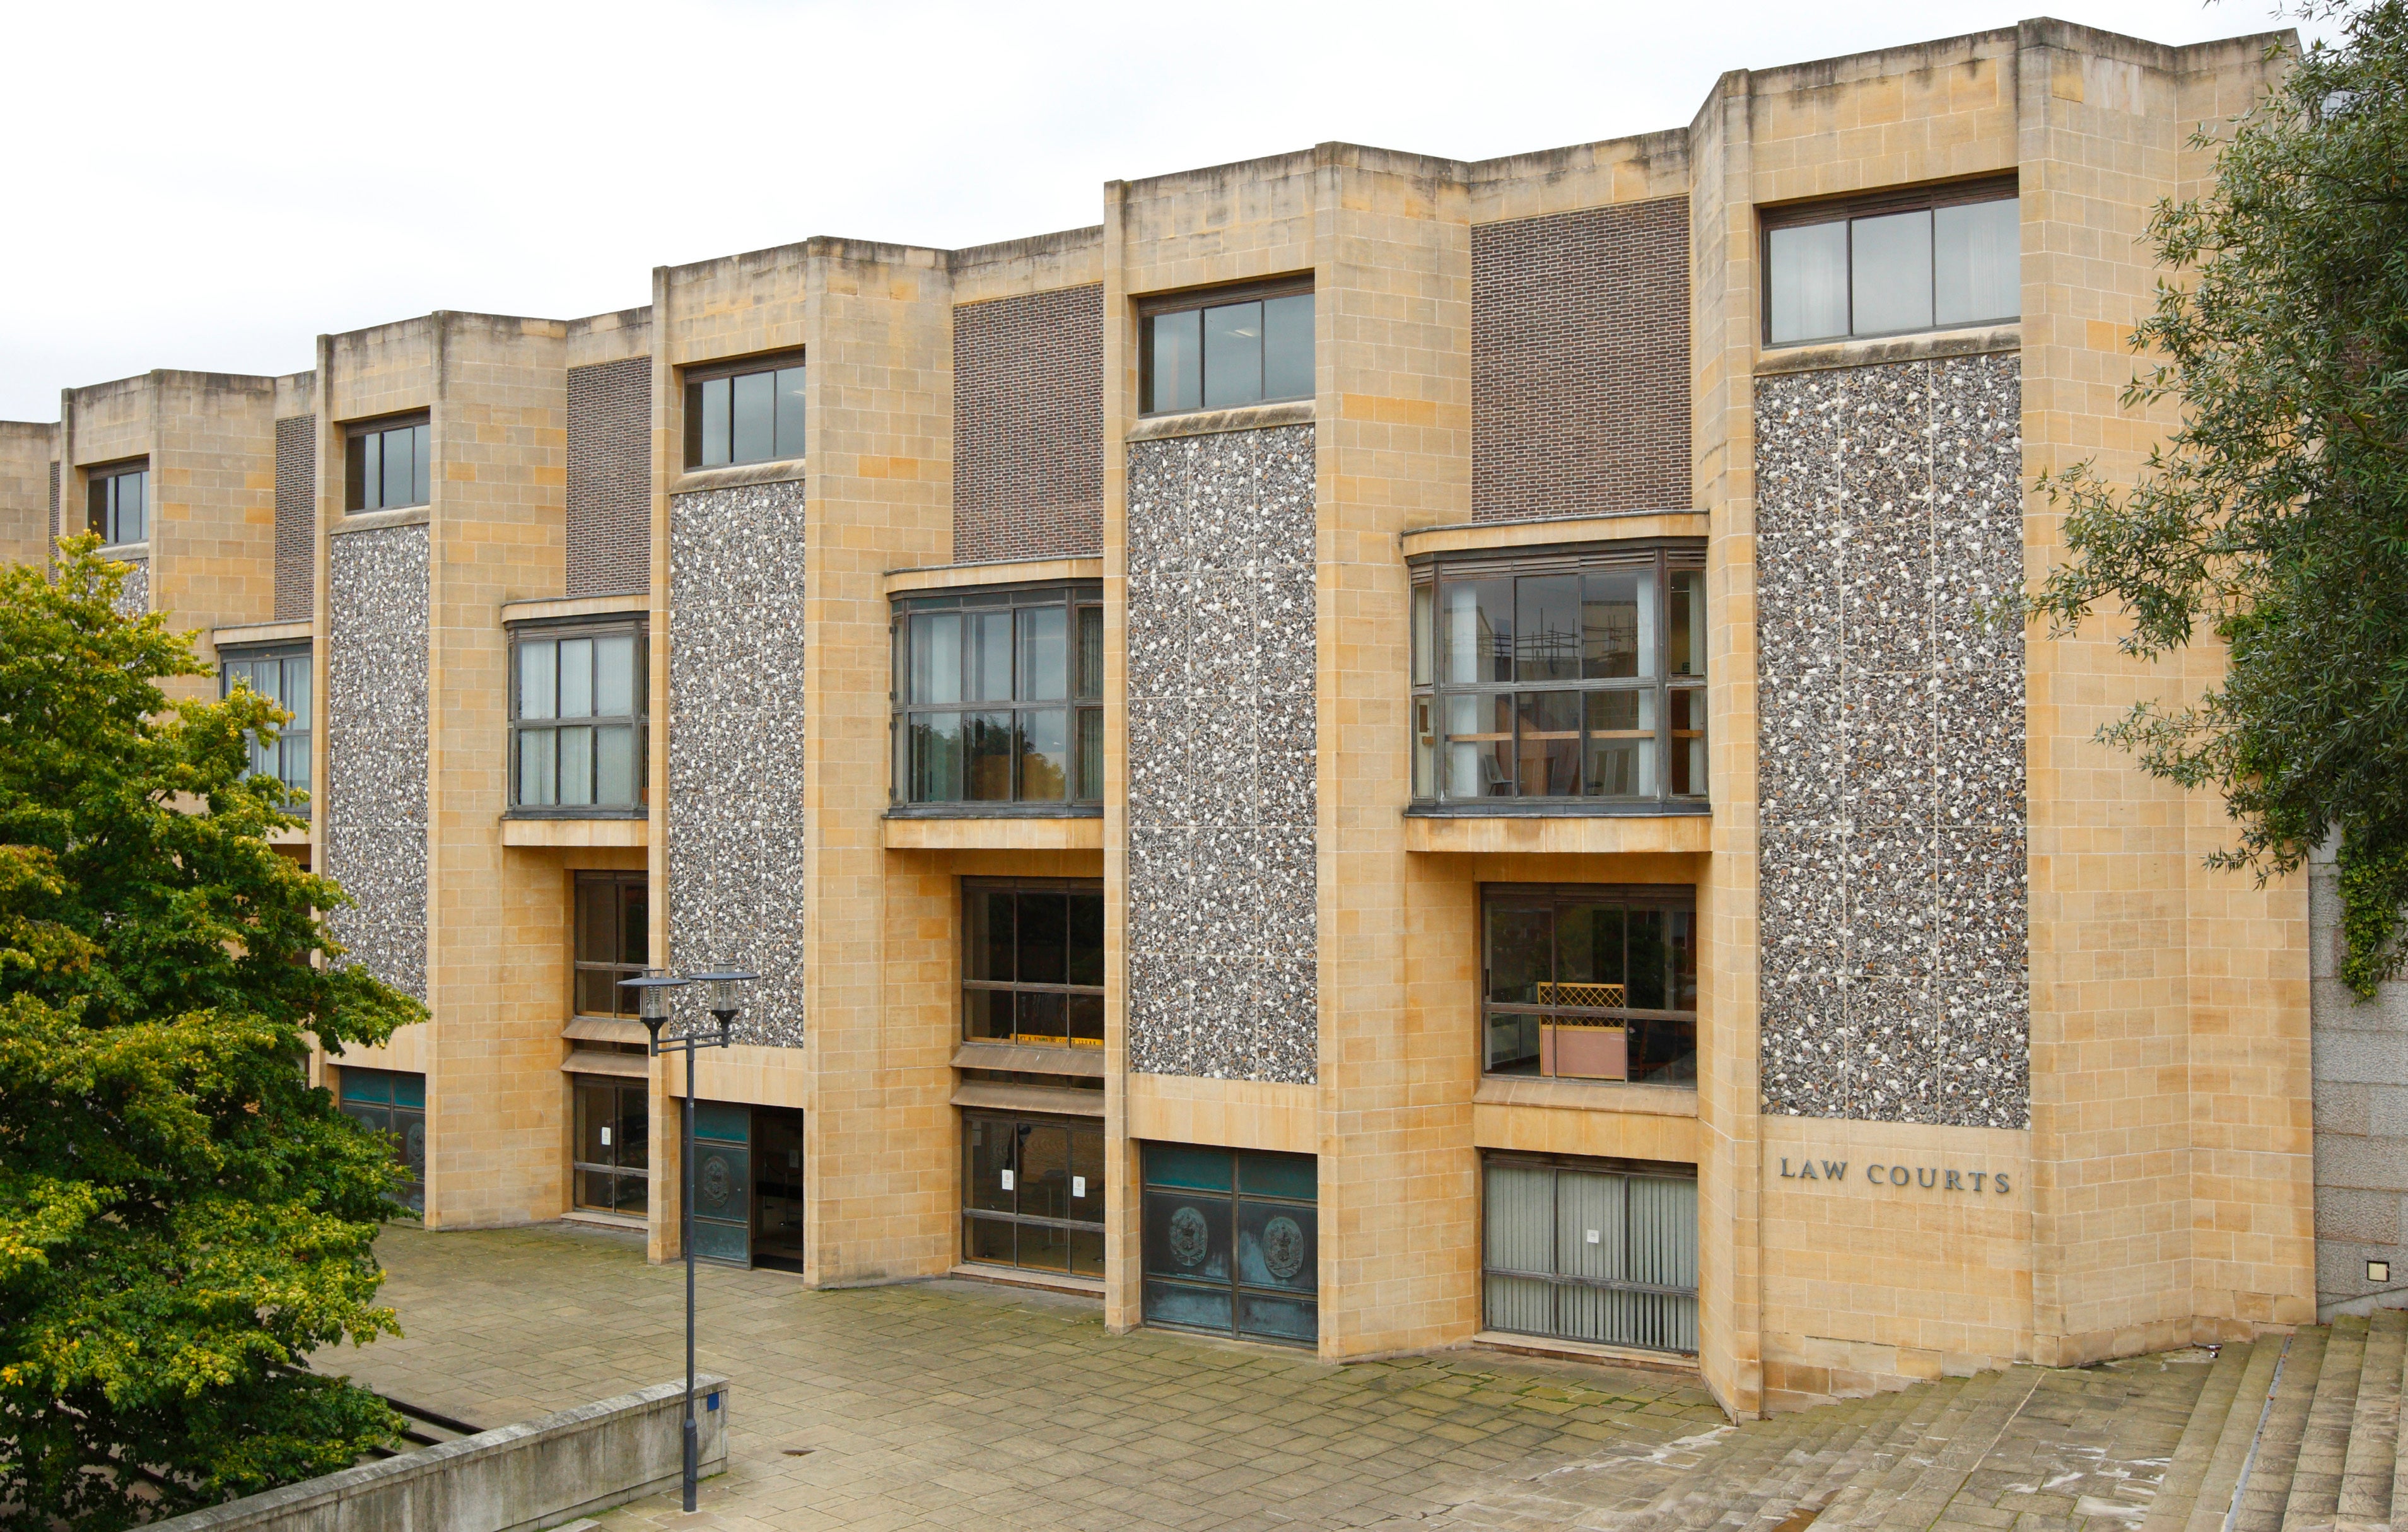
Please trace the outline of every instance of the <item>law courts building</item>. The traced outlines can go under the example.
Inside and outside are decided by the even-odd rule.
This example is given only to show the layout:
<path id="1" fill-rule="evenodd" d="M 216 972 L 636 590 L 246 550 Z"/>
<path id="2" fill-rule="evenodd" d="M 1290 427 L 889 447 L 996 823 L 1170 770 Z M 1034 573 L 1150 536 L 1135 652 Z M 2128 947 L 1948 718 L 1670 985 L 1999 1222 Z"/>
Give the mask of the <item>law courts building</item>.
<path id="1" fill-rule="evenodd" d="M 1741 1415 L 2021 1359 L 2065 1365 L 2402 1301 L 2408 1002 L 2354 1006 L 2333 989 L 2324 873 L 2264 887 L 2200 866 L 2229 833 L 2218 803 L 2154 782 L 2093 733 L 2137 699 L 2192 695 L 2215 656 L 2132 665 L 2104 621 L 2056 641 L 1998 613 L 2062 553 L 2037 474 L 2085 457 L 2128 477 L 2167 422 L 2121 410 L 2127 333 L 2150 302 L 2149 208 L 2204 187 L 2214 158 L 2187 142 L 2267 88 L 2274 36 L 2168 48 L 2050 21 L 1721 79 L 1684 127 L 1473 164 L 1344 144 L 1104 186 L 1097 225 L 956 251 L 826 237 L 654 271 L 648 307 L 571 321 L 443 312 L 320 339 L 308 369 L 275 379 L 165 372 L 65 391 L 56 423 L 0 426 L 7 556 L 39 561 L 51 531 L 98 529 L 133 572 L 126 601 L 199 632 L 222 679 L 283 697 L 297 723 L 258 763 L 310 795 L 304 856 L 357 897 L 336 920 L 351 956 L 428 1002 L 431 1022 L 315 1066 L 351 1112 L 397 1135 L 432 1228 L 579 1219 L 644 1230 L 654 1258 L 677 1254 L 676 1067 L 651 1060 L 618 980 L 652 966 L 758 970 L 734 1049 L 700 1059 L 698 1252 L 835 1286 L 968 1273 L 1093 1294 L 1111 1326 L 1171 1325 L 1349 1358 L 1478 1342 L 1690 1366 Z"/>

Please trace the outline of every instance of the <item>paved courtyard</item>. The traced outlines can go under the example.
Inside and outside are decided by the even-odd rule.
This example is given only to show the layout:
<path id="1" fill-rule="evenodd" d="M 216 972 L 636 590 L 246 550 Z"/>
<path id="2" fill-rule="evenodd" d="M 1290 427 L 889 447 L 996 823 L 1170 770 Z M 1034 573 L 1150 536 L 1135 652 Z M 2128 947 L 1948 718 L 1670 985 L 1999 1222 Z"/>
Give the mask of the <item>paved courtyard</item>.
<path id="1" fill-rule="evenodd" d="M 1435 1527 L 1610 1527 L 1666 1492 L 1811 1462 L 1838 1417 L 1897 1405 L 1870 1400 L 1732 1429 L 1695 1380 L 1673 1372 L 1562 1364 L 1473 1351 L 1332 1367 L 1287 1351 L 1155 1331 L 1108 1337 L 1095 1302 L 962 1281 L 814 1293 L 785 1274 L 703 1268 L 699 1367 L 734 1380 L 731 1468 L 703 1486 L 701 1513 L 689 1520 L 664 1496 L 609 1513 L 607 1526 L 901 1529 L 1349 1527 L 1413 1522 Z M 681 1375 L 682 1267 L 646 1266 L 636 1236 L 565 1224 L 441 1235 L 394 1225 L 378 1242 L 406 1336 L 316 1361 L 396 1396 L 490 1428 Z M 2203 1354 L 2179 1354 L 2076 1372 L 2017 1370 L 1983 1386 L 2013 1405 L 1942 1413 L 1946 1383 L 1931 1398 L 1931 1428 L 1967 1435 L 1953 1450 L 1967 1470 L 1939 1488 L 1925 1525 L 2041 1532 L 2133 1528 L 2204 1379 Z"/>

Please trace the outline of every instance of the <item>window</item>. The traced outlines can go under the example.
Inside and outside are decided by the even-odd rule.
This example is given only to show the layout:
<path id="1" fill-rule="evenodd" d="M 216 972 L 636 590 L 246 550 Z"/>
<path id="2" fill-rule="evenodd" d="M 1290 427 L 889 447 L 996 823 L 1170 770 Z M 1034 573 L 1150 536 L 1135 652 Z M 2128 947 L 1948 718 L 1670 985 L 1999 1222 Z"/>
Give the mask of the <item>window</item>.
<path id="1" fill-rule="evenodd" d="M 1766 336 L 1771 345 L 1896 334 L 2014 320 L 2020 315 L 2020 233 L 2018 198 L 2012 183 L 1993 182 L 1769 213 L 1765 216 Z"/>
<path id="2" fill-rule="evenodd" d="M 803 458 L 805 454 L 805 366 L 799 357 L 788 362 L 751 363 L 738 366 L 687 371 L 684 420 L 685 465 L 689 469 Z"/>
<path id="3" fill-rule="evenodd" d="M 250 742 L 251 772 L 279 779 L 288 789 L 305 793 L 309 789 L 311 767 L 311 656 L 306 647 L 221 651 L 221 695 L 230 695 L 237 685 L 245 685 L 292 714 L 273 743 L 252 737 Z"/>
<path id="4" fill-rule="evenodd" d="M 645 803 L 645 634 L 640 623 L 621 623 L 514 629 L 513 634 L 513 809 L 590 817 L 630 815 Z"/>
<path id="5" fill-rule="evenodd" d="M 428 505 L 431 486 L 430 456 L 432 426 L 423 417 L 417 421 L 351 427 L 348 435 L 346 463 L 346 509 L 355 513 Z"/>
<path id="6" fill-rule="evenodd" d="M 1142 414 L 1156 414 L 1311 397 L 1314 393 L 1314 299 L 1309 279 L 1153 301 L 1142 306 L 1140 319 Z"/>
<path id="7" fill-rule="evenodd" d="M 1684 544 L 1497 559 L 1462 559 L 1419 566 L 1413 594 L 1413 795 L 1424 802 L 1555 801 L 1562 806 L 1653 804 L 1703 799 L 1707 792 L 1704 557 L 1702 546 Z"/>
<path id="8" fill-rule="evenodd" d="M 573 1163 L 573 1205 L 580 1210 L 643 1217 L 648 1210 L 649 1150 L 648 1083 L 641 1080 L 580 1075 L 571 1077 L 575 1096 L 576 1157 Z"/>
<path id="9" fill-rule="evenodd" d="M 338 1066 L 339 1106 L 344 1114 L 367 1127 L 387 1135 L 393 1143 L 396 1159 L 408 1172 L 407 1181 L 394 1196 L 414 1212 L 423 1213 L 425 1149 L 424 1076 L 420 1073 L 391 1071 Z"/>
<path id="10" fill-rule="evenodd" d="M 893 796 L 901 805 L 1027 804 L 1100 806 L 1103 765 L 1102 689 L 1103 629 L 1099 583 L 898 597 L 894 608 L 896 719 Z"/>
<path id="11" fill-rule="evenodd" d="M 1310 1346 L 1317 1340 L 1317 1161 L 1312 1156 L 1148 1142 L 1143 1151 L 1145 1187 L 1141 1210 L 1142 1317 L 1147 1324 Z"/>
<path id="12" fill-rule="evenodd" d="M 638 1014 L 634 992 L 618 987 L 622 980 L 643 976 L 648 966 L 648 875 L 642 872 L 579 872 L 575 879 L 574 1015 L 599 1018 L 632 1018 Z"/>
<path id="13" fill-rule="evenodd" d="M 964 881 L 964 1038 L 1039 1045 L 1101 1048 L 1103 1041 L 1103 896 L 1097 882 L 1010 882 Z"/>
<path id="14" fill-rule="evenodd" d="M 1693 892 L 1687 888 L 1574 886 L 1557 888 L 1493 886 L 1484 888 L 1483 1012 L 1484 1067 L 1487 1073 L 1690 1085 L 1696 1081 L 1697 947 Z"/>
<path id="15" fill-rule="evenodd" d="M 92 469 L 87 473 L 89 529 L 101 537 L 105 545 L 139 543 L 147 540 L 147 461 Z"/>
<path id="16" fill-rule="evenodd" d="M 1698 1200 L 1693 1167 L 1630 1166 L 1616 1162 L 1491 1153 L 1484 1155 L 1483 1320 L 1487 1329 L 1694 1354 L 1697 1349 Z"/>
<path id="17" fill-rule="evenodd" d="M 1039 1118 L 994 1116 L 964 1112 L 963 1258 L 969 1262 L 1014 1267 L 1100 1279 L 1103 1274 L 1106 1164 L 1102 1126 Z"/>

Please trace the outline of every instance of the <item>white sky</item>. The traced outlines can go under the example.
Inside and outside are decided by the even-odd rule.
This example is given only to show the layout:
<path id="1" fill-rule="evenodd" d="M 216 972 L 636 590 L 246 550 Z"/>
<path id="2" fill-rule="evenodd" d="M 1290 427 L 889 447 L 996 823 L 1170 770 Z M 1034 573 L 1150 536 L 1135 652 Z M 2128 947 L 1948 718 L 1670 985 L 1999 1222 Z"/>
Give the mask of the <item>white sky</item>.
<path id="1" fill-rule="evenodd" d="M 309 366 L 312 337 L 444 308 L 567 318 L 648 302 L 651 268 L 830 234 L 952 248 L 1097 222 L 1100 184 L 1340 140 L 1471 159 L 1685 125 L 1718 75 L 2014 24 L 2021 12 L 1957 0 L 1735 0 L 1569 5 L 1487 0 L 1141 5 L 694 3 L 317 5 L 103 4 L 16 8 L 6 24 L 15 67 L 0 95 L 0 140 L 11 145 L 10 213 L 0 256 L 0 419 L 55 420 L 59 391 L 161 367 L 274 375 Z M 2286 25 L 2265 0 L 2068 0 L 2063 18 L 2172 45 Z"/>

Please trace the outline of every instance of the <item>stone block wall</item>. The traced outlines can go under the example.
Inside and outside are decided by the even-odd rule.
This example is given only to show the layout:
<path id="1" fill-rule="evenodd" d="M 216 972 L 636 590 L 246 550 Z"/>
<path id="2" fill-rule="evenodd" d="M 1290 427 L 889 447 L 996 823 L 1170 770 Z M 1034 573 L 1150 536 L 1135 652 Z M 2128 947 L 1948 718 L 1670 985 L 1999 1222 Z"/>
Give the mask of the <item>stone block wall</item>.
<path id="1" fill-rule="evenodd" d="M 355 901 L 327 917 L 347 958 L 413 995 L 426 997 L 429 532 L 423 523 L 343 533 L 329 539 L 328 693 L 323 709 L 328 800 L 324 812 L 325 869 Z"/>
<path id="2" fill-rule="evenodd" d="M 1762 1095 L 1767 1111 L 1807 1116 L 1990 1127 L 2028 1126 L 2029 1105 L 2022 623 L 1999 610 L 2022 580 L 2018 358 L 2009 353 L 1860 366 L 1763 379 L 1756 395 Z"/>
<path id="3" fill-rule="evenodd" d="M 759 973 L 738 1032 L 747 1041 L 799 1047 L 805 1034 L 805 486 L 792 481 L 678 494 L 671 500 L 667 831 L 668 964 L 685 973 L 722 962 L 735 962 Z M 701 1017 L 698 999 L 685 1009 Z"/>
<path id="4" fill-rule="evenodd" d="M 1126 1007 L 1129 1067 L 1134 1072 L 1308 1083 L 1317 1079 L 1314 427 L 1301 425 L 1136 443 L 1129 447 L 1126 582 L 1128 783 Z"/>

